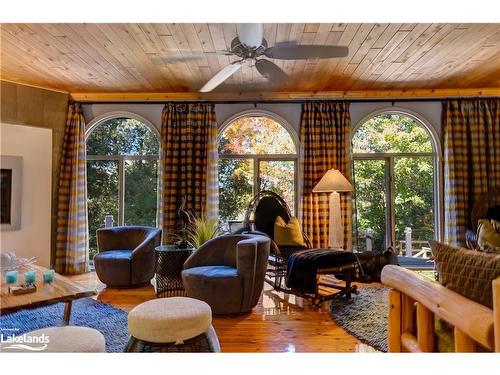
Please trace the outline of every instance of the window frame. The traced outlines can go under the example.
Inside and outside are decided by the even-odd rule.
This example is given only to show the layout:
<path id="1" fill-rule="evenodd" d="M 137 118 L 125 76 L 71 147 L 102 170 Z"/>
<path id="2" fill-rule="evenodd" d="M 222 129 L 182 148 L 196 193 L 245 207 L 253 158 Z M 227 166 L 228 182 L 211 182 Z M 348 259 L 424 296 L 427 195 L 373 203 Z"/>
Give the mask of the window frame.
<path id="1" fill-rule="evenodd" d="M 295 211 L 293 215 L 299 217 L 299 200 L 300 189 L 299 184 L 300 162 L 300 148 L 299 141 L 296 129 L 280 116 L 272 112 L 265 110 L 255 109 L 253 110 L 245 110 L 234 115 L 225 120 L 218 129 L 217 144 L 217 149 L 223 133 L 235 121 L 243 117 L 266 117 L 276 122 L 284 128 L 290 136 L 295 147 L 295 153 L 291 154 L 222 154 L 217 151 L 218 159 L 229 159 L 236 160 L 247 159 L 252 161 L 253 167 L 253 174 L 252 197 L 259 193 L 261 180 L 260 175 L 260 161 L 292 161 L 294 164 L 294 205 Z M 230 220 L 232 223 L 236 220 Z"/>
<path id="2" fill-rule="evenodd" d="M 118 161 L 118 217 L 115 225 L 123 226 L 125 222 L 125 165 L 126 161 L 141 160 L 153 160 L 160 161 L 161 145 L 161 140 L 159 131 L 152 123 L 143 117 L 131 112 L 123 111 L 117 111 L 104 114 L 93 119 L 87 126 L 85 132 L 85 146 L 87 146 L 88 139 L 94 130 L 95 130 L 102 124 L 110 120 L 122 118 L 129 118 L 140 122 L 148 127 L 156 136 L 159 144 L 158 154 L 154 155 L 88 155 L 86 150 L 86 161 Z M 157 190 L 159 186 L 160 174 L 159 163 L 158 165 L 157 182 Z M 156 221 L 158 225 L 158 204 L 159 194 L 157 194 L 157 208 Z"/>
<path id="3" fill-rule="evenodd" d="M 443 235 L 442 230 L 442 201 L 443 197 L 442 192 L 442 157 L 441 144 L 437 141 L 439 138 L 435 129 L 428 121 L 419 114 L 404 108 L 392 107 L 378 110 L 370 113 L 361 119 L 352 130 L 351 135 L 351 166 L 353 173 L 353 179 L 355 174 L 354 164 L 355 160 L 384 160 L 385 164 L 386 172 L 388 204 L 386 206 L 386 246 L 396 246 L 395 219 L 395 191 L 394 160 L 399 157 L 432 157 L 433 165 L 433 205 L 434 211 L 433 215 L 434 227 L 434 235 L 436 240 L 440 241 Z M 354 136 L 359 128 L 366 122 L 375 117 L 387 114 L 396 114 L 406 116 L 413 119 L 426 131 L 429 136 L 432 148 L 432 152 L 415 152 L 395 153 L 391 152 L 377 153 L 355 153 L 352 147 L 352 143 Z"/>

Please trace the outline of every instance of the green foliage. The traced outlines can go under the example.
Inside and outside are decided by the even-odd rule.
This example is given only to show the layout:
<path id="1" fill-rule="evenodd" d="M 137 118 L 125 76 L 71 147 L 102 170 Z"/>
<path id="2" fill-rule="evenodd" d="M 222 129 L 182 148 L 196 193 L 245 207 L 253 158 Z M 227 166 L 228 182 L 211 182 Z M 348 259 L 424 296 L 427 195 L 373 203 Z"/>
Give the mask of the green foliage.
<path id="1" fill-rule="evenodd" d="M 220 217 L 223 222 L 234 219 L 242 219 L 246 208 L 252 197 L 253 187 L 253 165 L 251 160 L 247 159 L 219 159 L 219 213 Z"/>
<path id="2" fill-rule="evenodd" d="M 90 135 L 87 141 L 87 155 L 125 156 L 134 155 L 158 155 L 159 145 L 156 135 L 145 125 L 135 119 L 111 119 L 99 125 Z M 91 260 L 97 252 L 96 229 L 104 227 L 104 216 L 113 215 L 116 225 L 118 225 L 119 187 L 119 160 L 87 160 L 87 181 L 89 236 L 89 251 Z M 124 198 L 125 202 L 124 207 L 125 225 L 139 225 L 156 226 L 157 198 L 157 182 L 158 160 L 126 160 L 124 164 L 125 180 Z"/>
<path id="3" fill-rule="evenodd" d="M 114 118 L 100 124 L 92 131 L 87 140 L 87 155 L 158 155 L 159 147 L 158 139 L 148 126 L 134 119 L 126 118 Z"/>
<path id="4" fill-rule="evenodd" d="M 353 147 L 353 153 L 393 153 L 416 152 L 432 152 L 432 145 L 427 131 L 414 119 L 406 115 L 393 113 L 376 116 L 369 120 L 359 127 L 353 137 L 352 143 Z"/>
<path id="5" fill-rule="evenodd" d="M 427 241 L 434 238 L 434 223 L 433 206 L 434 192 L 433 187 L 434 169 L 432 156 L 395 156 L 394 161 L 395 215 L 396 241 L 404 240 L 404 227 L 412 227 L 412 237 L 414 241 Z M 385 248 L 387 193 L 388 180 L 386 174 L 386 159 L 356 159 L 354 163 L 354 172 L 356 207 L 356 219 L 354 229 L 359 234 L 354 236 L 355 246 L 359 249 L 364 249 L 365 245 L 364 231 L 368 228 L 373 228 L 373 235 L 374 249 L 381 249 Z M 430 138 L 426 130 L 416 121 L 412 118 L 401 114 L 384 114 L 370 119 L 359 128 L 353 138 L 353 153 L 380 153 L 384 154 L 399 153 L 432 153 L 432 146 Z"/>
<path id="6" fill-rule="evenodd" d="M 157 198 L 157 179 L 158 161 L 154 160 L 135 160 L 125 162 L 125 205 L 124 207 L 125 225 L 133 225 L 156 226 Z"/>
<path id="7" fill-rule="evenodd" d="M 116 221 L 118 217 L 118 161 L 87 161 L 87 203 L 88 215 L 89 237 L 89 256 L 91 260 L 97 253 L 97 248 L 96 229 L 104 227 L 104 217 L 112 214 Z"/>
<path id="8" fill-rule="evenodd" d="M 194 217 L 192 222 L 190 224 L 186 229 L 187 235 L 187 241 L 191 246 L 195 248 L 199 248 L 203 244 L 211 239 L 216 237 L 219 233 L 219 224 L 217 220 L 213 219 L 206 218 L 203 214 L 202 216 Z"/>

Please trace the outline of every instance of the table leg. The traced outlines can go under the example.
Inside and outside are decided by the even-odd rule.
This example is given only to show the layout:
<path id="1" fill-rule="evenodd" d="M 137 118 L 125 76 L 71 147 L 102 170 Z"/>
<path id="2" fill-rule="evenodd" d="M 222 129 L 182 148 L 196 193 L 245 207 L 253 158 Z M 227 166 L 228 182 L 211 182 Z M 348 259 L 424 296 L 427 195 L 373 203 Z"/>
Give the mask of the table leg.
<path id="1" fill-rule="evenodd" d="M 65 301 L 64 314 L 62 325 L 65 326 L 69 325 L 72 307 L 72 301 L 67 301 L 66 303 Z"/>

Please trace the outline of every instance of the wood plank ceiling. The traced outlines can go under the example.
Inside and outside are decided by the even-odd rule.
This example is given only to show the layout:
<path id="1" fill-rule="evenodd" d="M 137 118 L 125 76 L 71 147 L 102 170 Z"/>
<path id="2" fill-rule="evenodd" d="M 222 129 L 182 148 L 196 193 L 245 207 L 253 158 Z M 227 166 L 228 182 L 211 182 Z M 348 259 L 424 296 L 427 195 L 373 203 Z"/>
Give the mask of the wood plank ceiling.
<path id="1" fill-rule="evenodd" d="M 216 54 L 217 50 L 229 49 L 231 40 L 236 36 L 236 24 L 1 24 L 1 79 L 75 92 L 196 92 L 212 75 L 237 57 Z M 270 46 L 277 42 L 295 41 L 301 44 L 334 45 L 345 45 L 349 47 L 349 55 L 344 58 L 317 60 L 273 60 L 290 76 L 286 83 L 274 88 L 248 64 L 215 90 L 219 92 L 302 91 L 429 89 L 500 87 L 500 24 L 264 24 L 264 35 Z"/>

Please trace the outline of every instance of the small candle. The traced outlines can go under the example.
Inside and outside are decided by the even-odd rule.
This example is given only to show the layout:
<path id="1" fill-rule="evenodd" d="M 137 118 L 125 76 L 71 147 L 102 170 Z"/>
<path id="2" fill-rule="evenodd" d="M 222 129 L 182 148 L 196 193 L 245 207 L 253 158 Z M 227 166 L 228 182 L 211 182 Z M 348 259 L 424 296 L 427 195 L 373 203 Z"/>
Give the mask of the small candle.
<path id="1" fill-rule="evenodd" d="M 5 279 L 7 284 L 12 284 L 17 283 L 18 279 L 18 271 L 16 270 L 12 271 L 7 271 L 6 274 Z"/>
<path id="2" fill-rule="evenodd" d="M 36 281 L 36 271 L 34 270 L 29 270 L 31 271 L 27 271 L 24 273 L 25 283 L 28 284 L 34 284 Z"/>
<path id="3" fill-rule="evenodd" d="M 51 269 L 52 270 L 47 270 L 43 272 L 43 282 L 46 283 L 53 283 L 54 281 L 55 271 Z"/>

